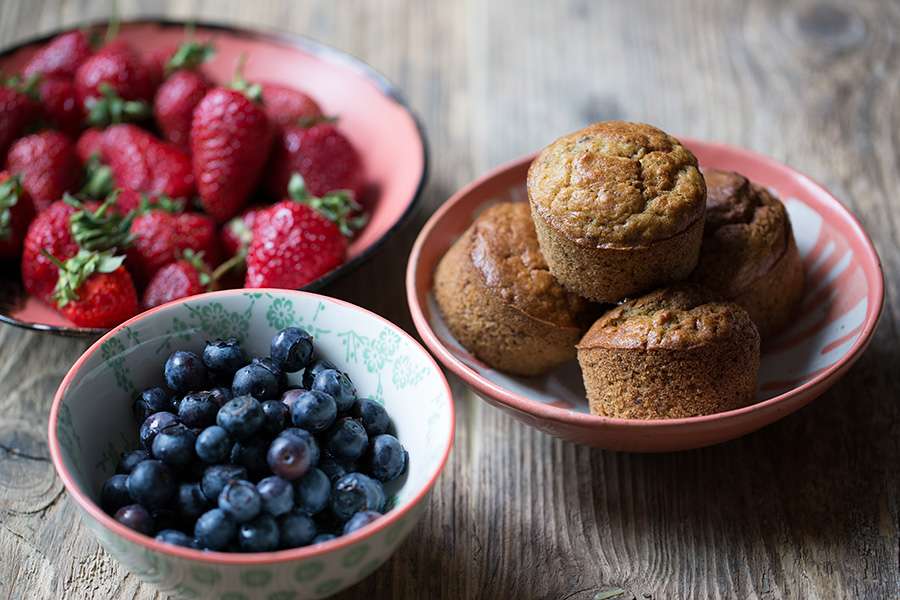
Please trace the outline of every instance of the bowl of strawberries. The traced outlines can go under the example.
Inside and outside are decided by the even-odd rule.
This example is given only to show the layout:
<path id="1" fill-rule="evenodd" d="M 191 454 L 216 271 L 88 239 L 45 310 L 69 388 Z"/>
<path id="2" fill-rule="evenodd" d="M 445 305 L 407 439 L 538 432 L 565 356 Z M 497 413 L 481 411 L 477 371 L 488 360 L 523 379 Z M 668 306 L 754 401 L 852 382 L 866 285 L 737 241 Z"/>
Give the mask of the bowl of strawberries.
<path id="1" fill-rule="evenodd" d="M 366 64 L 342 52 L 298 36 L 251 31 L 211 24 L 147 20 L 81 26 L 0 52 L 0 308 L 0 322 L 65 335 L 97 335 L 144 310 L 181 298 L 223 288 L 319 289 L 371 256 L 410 216 L 424 185 L 428 165 L 423 128 L 395 88 Z"/>

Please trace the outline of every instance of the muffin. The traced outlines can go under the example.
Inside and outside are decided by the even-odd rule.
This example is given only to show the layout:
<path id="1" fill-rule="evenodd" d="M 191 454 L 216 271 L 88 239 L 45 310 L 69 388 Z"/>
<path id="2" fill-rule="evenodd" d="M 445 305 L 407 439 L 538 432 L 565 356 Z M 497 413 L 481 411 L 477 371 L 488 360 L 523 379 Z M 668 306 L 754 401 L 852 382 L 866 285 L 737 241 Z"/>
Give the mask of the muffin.
<path id="1" fill-rule="evenodd" d="M 804 272 L 787 211 L 779 199 L 738 173 L 710 170 L 704 173 L 707 186 L 707 209 L 700 258 L 693 280 L 744 307 L 750 315 L 764 340 L 784 328 L 794 314 L 803 294 Z"/>
<path id="2" fill-rule="evenodd" d="M 495 369 L 519 375 L 536 375 L 575 358 L 575 345 L 585 328 L 585 316 L 589 308 L 587 303 L 561 286 L 551 274 L 540 252 L 528 205 L 524 203 L 501 203 L 483 212 L 440 261 L 435 274 L 434 293 L 449 329 L 461 344 L 479 359 Z"/>
<path id="3" fill-rule="evenodd" d="M 754 401 L 760 358 L 759 335 L 748 313 L 736 303 L 716 301 L 702 288 L 688 284 L 659 290 L 620 305 L 597 320 L 577 345 L 577 351 L 592 414 L 631 419 L 659 419 L 698 416 L 739 408 Z"/>
<path id="4" fill-rule="evenodd" d="M 702 238 L 707 191 L 695 157 L 677 140 L 651 125 L 607 120 L 558 139 L 543 150 L 530 167 L 527 180 L 528 194 L 540 246 L 550 270 L 564 286 L 583 297 L 600 302 L 612 302 L 688 277 L 696 266 Z"/>

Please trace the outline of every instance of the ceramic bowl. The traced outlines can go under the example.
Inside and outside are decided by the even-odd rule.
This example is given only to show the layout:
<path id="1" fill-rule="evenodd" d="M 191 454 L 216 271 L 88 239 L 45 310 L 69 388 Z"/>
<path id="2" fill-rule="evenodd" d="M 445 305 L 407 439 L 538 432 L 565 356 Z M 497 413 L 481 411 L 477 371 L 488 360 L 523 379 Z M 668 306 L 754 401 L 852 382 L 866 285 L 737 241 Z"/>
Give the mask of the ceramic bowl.
<path id="1" fill-rule="evenodd" d="M 304 288 L 316 290 L 351 270 L 373 254 L 411 215 L 425 183 L 427 172 L 427 151 L 424 130 L 397 88 L 371 67 L 349 54 L 297 35 L 250 30 L 209 23 L 196 22 L 196 39 L 213 41 L 217 49 L 215 57 L 204 66 L 204 71 L 216 82 L 230 82 L 239 56 L 246 53 L 245 75 L 250 80 L 280 83 L 295 86 L 308 92 L 318 101 L 326 114 L 339 116 L 341 132 L 348 136 L 360 152 L 369 186 L 363 199 L 370 212 L 370 222 L 352 241 L 344 264 Z M 78 328 L 47 305 L 26 295 L 21 286 L 18 265 L 0 265 L 0 321 L 33 329 L 64 335 L 98 336 L 106 330 Z M 122 22 L 120 36 L 145 54 L 176 45 L 184 39 L 186 22 L 159 20 L 139 20 Z M 57 31 L 37 39 L 27 41 L 0 53 L 0 72 L 14 73 L 40 45 L 61 32 Z M 101 28 L 100 24 L 76 25 L 67 28 Z"/>
<path id="2" fill-rule="evenodd" d="M 326 597 L 359 581 L 379 567 L 411 531 L 426 508 L 432 488 L 449 455 L 454 432 L 454 412 L 450 390 L 441 370 L 428 353 L 403 330 L 371 312 L 344 302 L 311 293 L 279 290 L 232 290 L 199 295 L 153 309 L 109 331 L 80 357 L 63 380 L 52 404 L 49 425 L 49 443 L 52 460 L 83 521 L 105 549 L 135 575 L 166 593 L 185 598 L 293 599 Z M 269 553 L 239 554 L 199 551 L 161 543 L 121 526 L 96 505 L 102 483 L 113 473 L 121 452 L 137 447 L 136 427 L 130 407 L 137 390 L 162 383 L 162 364 L 173 349 L 202 350 L 205 340 L 231 336 L 241 339 L 248 353 L 266 356 L 273 333 L 292 324 L 303 327 L 315 335 L 317 351 L 346 370 L 361 394 L 382 401 L 395 423 L 398 437 L 410 453 L 409 470 L 402 480 L 387 486 L 390 510 L 382 518 L 352 534 L 318 545 Z"/>
<path id="3" fill-rule="evenodd" d="M 739 171 L 753 180 L 772 189 L 786 204 L 806 271 L 807 289 L 794 325 L 763 348 L 757 403 L 740 409 L 701 417 L 641 421 L 590 415 L 578 364 L 572 362 L 545 376 L 527 378 L 511 376 L 489 368 L 465 351 L 449 332 L 431 294 L 433 271 L 451 244 L 486 206 L 503 201 L 527 201 L 525 177 L 533 155 L 494 170 L 456 193 L 428 221 L 416 241 L 407 268 L 407 295 L 414 322 L 426 345 L 443 364 L 464 380 L 476 394 L 526 423 L 563 439 L 605 448 L 632 451 L 669 451 L 699 447 L 734 439 L 773 422 L 802 407 L 824 392 L 857 360 L 869 342 L 881 312 L 883 297 L 883 282 L 879 259 L 871 242 L 853 215 L 823 188 L 804 175 L 766 157 L 726 145 L 682 138 L 704 167 Z"/>

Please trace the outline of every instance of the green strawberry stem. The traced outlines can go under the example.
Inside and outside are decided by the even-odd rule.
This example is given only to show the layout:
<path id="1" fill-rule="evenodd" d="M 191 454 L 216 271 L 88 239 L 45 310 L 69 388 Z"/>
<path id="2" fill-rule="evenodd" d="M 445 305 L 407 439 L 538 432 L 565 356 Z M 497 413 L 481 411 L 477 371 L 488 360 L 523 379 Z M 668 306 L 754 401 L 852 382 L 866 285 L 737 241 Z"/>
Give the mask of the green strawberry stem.
<path id="1" fill-rule="evenodd" d="M 291 199 L 308 205 L 337 225 L 342 234 L 348 238 L 352 236 L 368 222 L 368 216 L 361 212 L 363 207 L 355 201 L 352 193 L 347 190 L 337 190 L 329 192 L 320 198 L 310 195 L 303 178 L 299 173 L 293 173 L 288 185 L 288 194 Z"/>
<path id="2" fill-rule="evenodd" d="M 44 248 L 41 253 L 59 269 L 59 277 L 52 296 L 58 307 L 62 308 L 71 301 L 78 300 L 78 290 L 94 273 L 111 273 L 121 267 L 125 256 L 114 256 L 113 251 L 93 252 L 82 249 L 74 256 L 63 263 Z"/>
<path id="3" fill-rule="evenodd" d="M 317 116 L 307 116 L 299 117 L 297 121 L 297 125 L 302 128 L 306 129 L 322 123 L 335 123 L 339 120 L 337 116 L 319 115 Z"/>
<path id="4" fill-rule="evenodd" d="M 90 198 L 103 198 L 114 192 L 114 182 L 111 168 L 101 162 L 99 155 L 95 153 L 91 155 L 85 166 L 85 180 L 86 182 L 78 194 Z"/>
<path id="5" fill-rule="evenodd" d="M 105 251 L 118 247 L 123 248 L 128 246 L 132 240 L 130 232 L 131 223 L 135 217 L 135 212 L 131 211 L 124 217 L 110 210 L 119 195 L 117 189 L 93 212 L 86 209 L 80 201 L 68 195 L 64 196 L 64 201 L 80 210 L 70 216 L 70 228 L 73 238 L 81 249 L 92 251 Z"/>
<path id="6" fill-rule="evenodd" d="M 177 70 L 182 69 L 194 70 L 204 63 L 211 59 L 215 53 L 215 49 L 210 42 L 199 42 L 193 39 L 194 35 L 194 28 L 193 24 L 187 24 L 185 34 L 186 40 L 180 44 L 176 51 L 166 63 L 164 71 L 165 77 Z"/>
<path id="7" fill-rule="evenodd" d="M 191 249 L 185 249 L 181 254 L 181 259 L 190 263 L 199 273 L 200 283 L 209 291 L 217 290 L 217 283 L 223 277 L 232 269 L 244 263 L 246 256 L 246 250 L 243 249 L 234 256 L 219 265 L 215 270 L 211 272 L 203 259 L 203 252 L 196 252 Z"/>
<path id="8" fill-rule="evenodd" d="M 0 240 L 9 240 L 12 234 L 11 223 L 12 214 L 11 213 L 13 207 L 17 204 L 22 193 L 21 180 L 17 174 L 0 183 Z"/>
<path id="9" fill-rule="evenodd" d="M 105 44 L 110 43 L 118 37 L 121 21 L 121 14 L 119 0 L 112 0 L 111 5 L 111 16 L 103 40 Z"/>
<path id="10" fill-rule="evenodd" d="M 2 79 L 2 86 L 9 88 L 23 94 L 36 101 L 40 100 L 38 89 L 41 79 L 41 74 L 34 74 L 25 79 L 20 74 L 15 74 L 5 78 L 0 74 L 0 79 Z"/>
<path id="11" fill-rule="evenodd" d="M 87 123 L 92 126 L 103 127 L 112 124 L 144 120 L 151 115 L 151 110 L 149 105 L 146 101 L 127 100 L 122 99 L 110 85 L 104 82 L 100 84 L 99 89 L 103 98 L 90 98 L 87 103 L 88 110 Z"/>
<path id="12" fill-rule="evenodd" d="M 256 83 L 252 84 L 246 80 L 243 73 L 247 58 L 247 53 L 242 53 L 238 58 L 235 70 L 235 75 L 229 87 L 244 94 L 247 98 L 256 103 L 262 103 L 262 89 L 260 85 Z"/>
<path id="13" fill-rule="evenodd" d="M 137 210 L 139 215 L 145 214 L 154 210 L 161 210 L 173 214 L 178 214 L 184 212 L 185 208 L 186 200 L 182 198 L 174 199 L 166 195 L 161 195 L 151 202 L 151 200 L 146 194 L 142 194 L 139 206 Z"/>

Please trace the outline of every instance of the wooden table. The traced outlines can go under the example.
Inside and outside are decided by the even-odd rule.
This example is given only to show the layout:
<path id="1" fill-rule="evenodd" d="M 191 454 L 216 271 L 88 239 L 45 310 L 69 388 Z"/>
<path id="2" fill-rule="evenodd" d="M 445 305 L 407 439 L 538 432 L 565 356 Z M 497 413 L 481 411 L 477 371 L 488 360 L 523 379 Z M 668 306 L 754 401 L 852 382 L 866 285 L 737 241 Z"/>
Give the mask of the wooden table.
<path id="1" fill-rule="evenodd" d="M 900 3 L 874 0 L 838 3 L 762 1 L 593 2 L 588 0 L 462 2 L 413 0 L 350 2 L 121 0 L 121 14 L 207 19 L 300 32 L 360 56 L 400 85 L 427 125 L 433 167 L 420 216 L 373 261 L 327 292 L 375 310 L 412 330 L 404 299 L 403 270 L 415 233 L 429 214 L 456 189 L 489 168 L 540 147 L 557 135 L 603 118 L 646 120 L 671 132 L 730 142 L 768 154 L 818 178 L 854 210 L 880 249 L 889 296 L 880 327 L 868 352 L 841 382 L 811 406 L 758 433 L 718 447 L 666 455 L 633 455 L 577 447 L 532 430 L 472 396 L 453 378 L 459 417 L 455 450 L 423 520 L 391 562 L 342 597 L 393 598 L 593 598 L 601 591 L 622 588 L 621 598 L 897 598 L 900 594 L 900 357 L 897 350 L 897 275 L 900 270 Z M 154 593 L 110 559 L 81 525 L 49 461 L 44 430 L 54 388 L 87 343 L 1 327 L 0 332 L 0 598 L 152 598 Z M 0 5 L 0 44 L 5 46 L 38 33 L 105 15 L 106 1 L 4 0 Z"/>

